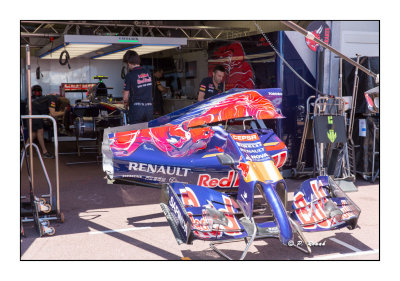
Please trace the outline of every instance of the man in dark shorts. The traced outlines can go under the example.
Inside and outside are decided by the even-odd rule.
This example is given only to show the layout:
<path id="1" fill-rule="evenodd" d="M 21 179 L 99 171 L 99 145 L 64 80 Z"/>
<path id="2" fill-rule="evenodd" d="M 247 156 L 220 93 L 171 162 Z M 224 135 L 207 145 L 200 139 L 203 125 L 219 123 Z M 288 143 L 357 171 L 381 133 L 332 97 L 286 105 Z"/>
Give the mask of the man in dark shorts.
<path id="1" fill-rule="evenodd" d="M 223 90 L 223 84 L 222 82 L 224 78 L 225 74 L 225 69 L 223 65 L 218 65 L 214 68 L 212 77 L 207 77 L 202 80 L 200 84 L 198 96 L 198 101 L 203 101 L 203 100 L 216 95 L 220 94 Z"/>
<path id="2" fill-rule="evenodd" d="M 69 104 L 69 100 L 65 98 L 55 95 L 46 95 L 37 98 L 32 101 L 32 115 L 49 115 L 53 117 L 63 116 L 65 112 L 66 106 L 64 105 Z M 54 157 L 51 153 L 46 150 L 44 139 L 44 119 L 32 119 L 32 142 L 37 136 L 42 152 L 42 158 L 52 158 Z M 62 111 L 56 111 L 56 107 L 63 107 Z M 62 104 L 64 106 L 59 106 Z"/>
<path id="3" fill-rule="evenodd" d="M 153 104 L 154 114 L 160 115 L 164 115 L 163 108 L 163 99 L 162 94 L 168 91 L 168 88 L 165 87 L 161 85 L 160 80 L 162 78 L 163 74 L 163 69 L 158 68 L 160 69 L 155 69 L 153 76 L 154 81 L 153 82 Z"/>
<path id="4" fill-rule="evenodd" d="M 126 76 L 123 93 L 123 100 L 126 105 L 129 105 L 129 109 L 128 114 L 129 124 L 141 123 L 142 122 L 147 122 L 153 119 L 152 87 L 152 79 L 150 73 L 140 66 L 140 56 L 134 51 L 128 50 L 123 57 L 123 62 L 127 63 L 129 71 Z"/>

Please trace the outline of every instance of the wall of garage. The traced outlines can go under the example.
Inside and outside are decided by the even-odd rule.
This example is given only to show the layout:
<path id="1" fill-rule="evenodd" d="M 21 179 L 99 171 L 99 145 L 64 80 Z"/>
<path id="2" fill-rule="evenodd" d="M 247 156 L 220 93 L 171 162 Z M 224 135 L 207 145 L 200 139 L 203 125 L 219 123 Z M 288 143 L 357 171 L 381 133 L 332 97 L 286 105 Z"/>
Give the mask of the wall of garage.
<path id="1" fill-rule="evenodd" d="M 327 24 L 331 27 L 332 35 L 332 41 L 331 43 L 332 47 L 336 49 L 345 55 L 351 58 L 356 58 L 356 54 L 369 57 L 379 57 L 379 21 L 327 21 Z M 337 95 L 338 91 L 339 59 L 337 56 L 329 51 L 325 51 L 324 58 L 325 62 L 324 77 L 324 84 L 323 88 L 325 92 L 330 91 L 333 95 Z"/>
<path id="2" fill-rule="evenodd" d="M 208 55 L 206 49 L 201 51 L 191 52 L 182 54 L 182 58 L 184 63 L 189 63 L 195 61 L 196 63 L 196 74 L 194 78 L 185 78 L 185 71 L 179 75 L 181 79 L 182 87 L 182 94 L 190 98 L 196 98 L 198 93 L 199 86 L 202 79 L 208 76 Z M 179 58 L 178 55 L 174 55 L 174 59 L 175 63 Z"/>
<path id="3" fill-rule="evenodd" d="M 59 60 L 37 59 L 33 57 L 31 60 L 31 85 L 40 85 L 43 90 L 43 94 L 55 93 L 59 93 L 59 86 L 63 83 L 95 83 L 99 80 L 94 80 L 92 76 L 101 75 L 110 77 L 104 80 L 107 87 L 112 87 L 114 88 L 107 91 L 115 97 L 122 97 L 123 83 L 121 76 L 122 61 L 116 60 L 101 60 L 79 59 L 71 59 L 70 62 L 71 69 L 68 69 L 68 65 L 60 65 Z M 22 84 L 21 93 L 21 98 L 22 100 L 27 98 L 26 80 L 25 62 L 24 59 L 21 63 L 22 74 L 21 75 Z M 82 95 L 81 93 L 68 93 L 66 97 L 72 99 L 70 100 L 80 99 Z M 36 79 L 36 69 L 39 65 L 43 75 L 40 79 Z"/>
<path id="4" fill-rule="evenodd" d="M 99 80 L 94 80 L 92 76 L 101 75 L 110 77 L 104 81 L 107 87 L 115 88 L 107 91 L 115 97 L 122 97 L 123 83 L 121 76 L 121 69 L 123 65 L 122 61 L 116 60 L 105 60 L 73 59 L 70 60 L 71 69 L 66 65 L 60 65 L 58 60 L 40 59 L 33 57 L 31 60 L 31 85 L 40 85 L 43 90 L 43 94 L 59 93 L 59 86 L 63 83 L 95 83 Z M 188 79 L 185 76 L 185 70 L 181 73 L 175 73 L 174 75 L 180 78 L 182 87 L 183 94 L 189 97 L 195 97 L 198 91 L 198 87 L 202 79 L 207 76 L 208 67 L 207 56 L 207 50 L 181 54 L 183 63 L 196 61 L 196 77 Z M 27 99 L 25 60 L 21 59 L 21 100 Z M 68 93 L 67 96 L 71 101 L 82 98 L 82 93 Z M 40 70 L 43 75 L 40 79 L 36 79 L 36 68 L 40 65 Z M 174 61 L 178 61 L 178 55 L 174 55 Z"/>

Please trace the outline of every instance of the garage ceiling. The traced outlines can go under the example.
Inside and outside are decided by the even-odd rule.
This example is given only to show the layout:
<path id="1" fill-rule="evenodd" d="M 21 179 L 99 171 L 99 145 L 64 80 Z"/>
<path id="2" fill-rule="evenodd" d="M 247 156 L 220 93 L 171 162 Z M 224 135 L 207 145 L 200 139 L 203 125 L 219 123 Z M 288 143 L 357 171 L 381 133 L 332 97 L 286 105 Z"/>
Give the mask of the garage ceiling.
<path id="1" fill-rule="evenodd" d="M 187 39 L 188 43 L 182 49 L 183 53 L 207 48 L 207 44 L 212 41 L 225 40 L 231 40 L 241 37 L 254 35 L 259 33 L 253 21 L 40 21 L 29 21 L 21 20 L 20 25 L 21 47 L 30 44 L 32 55 L 35 55 L 38 50 L 60 37 L 64 35 L 83 35 L 124 36 L 159 37 L 182 37 Z M 257 21 L 265 33 L 283 30 L 289 29 L 279 21 Z M 304 28 L 312 21 L 293 21 Z"/>

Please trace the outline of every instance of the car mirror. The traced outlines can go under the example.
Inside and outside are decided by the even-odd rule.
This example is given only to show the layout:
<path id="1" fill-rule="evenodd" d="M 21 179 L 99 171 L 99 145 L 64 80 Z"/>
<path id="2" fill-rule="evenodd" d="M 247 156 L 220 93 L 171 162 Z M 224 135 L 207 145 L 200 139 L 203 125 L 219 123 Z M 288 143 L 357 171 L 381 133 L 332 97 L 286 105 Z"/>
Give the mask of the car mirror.
<path id="1" fill-rule="evenodd" d="M 219 154 L 221 155 L 217 155 L 217 159 L 218 159 L 221 165 L 225 165 L 230 166 L 234 165 L 235 163 L 233 159 L 230 155 L 226 154 Z"/>

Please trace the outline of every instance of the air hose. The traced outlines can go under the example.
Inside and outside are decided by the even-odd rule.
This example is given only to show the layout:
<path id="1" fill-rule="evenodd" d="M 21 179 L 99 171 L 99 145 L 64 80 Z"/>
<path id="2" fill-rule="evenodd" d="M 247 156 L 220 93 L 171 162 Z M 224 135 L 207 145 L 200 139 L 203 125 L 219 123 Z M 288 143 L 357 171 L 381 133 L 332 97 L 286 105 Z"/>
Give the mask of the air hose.
<path id="1" fill-rule="evenodd" d="M 125 80 L 126 75 L 125 70 L 125 66 L 123 66 L 121 70 L 121 76 L 122 80 Z"/>
<path id="2" fill-rule="evenodd" d="M 42 76 L 43 78 L 43 75 L 40 70 L 40 66 L 36 68 L 36 79 L 39 80 Z"/>
<path id="3" fill-rule="evenodd" d="M 61 52 L 59 60 L 59 62 L 61 65 L 65 65 L 68 64 L 68 68 L 71 69 L 69 62 L 70 57 L 68 51 L 64 50 L 65 51 Z M 65 59 L 63 59 L 63 55 L 65 54 Z"/>

